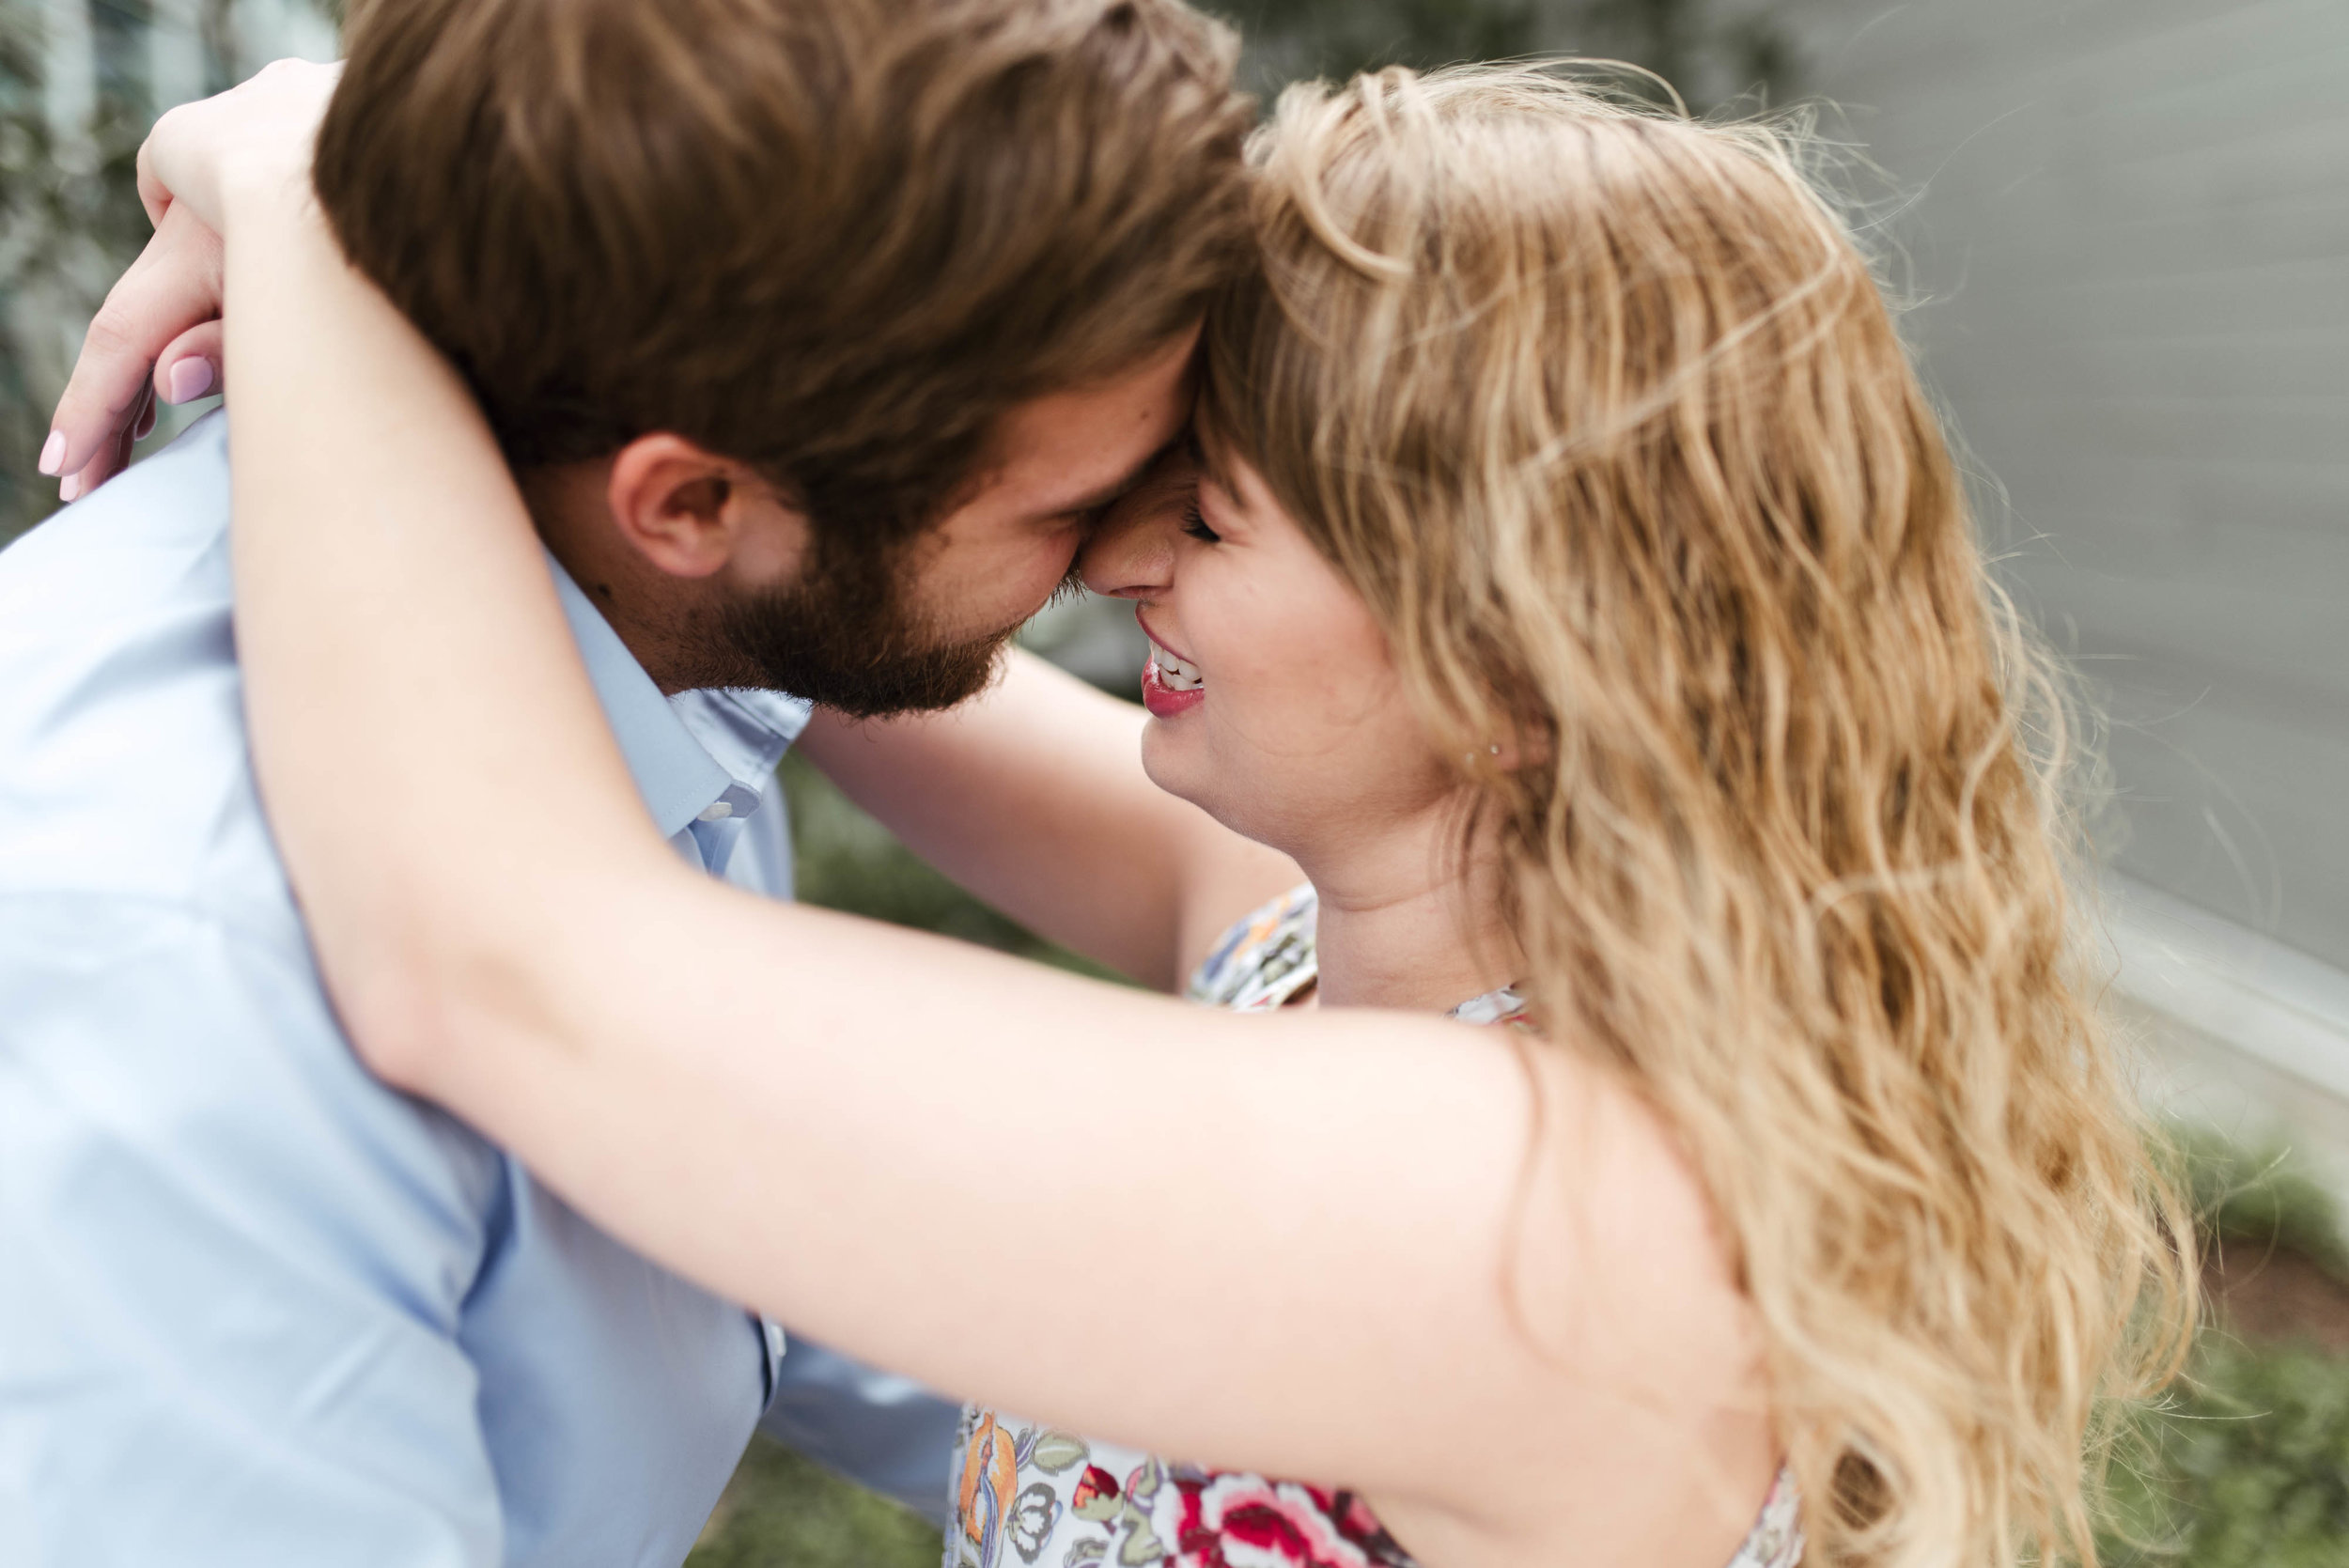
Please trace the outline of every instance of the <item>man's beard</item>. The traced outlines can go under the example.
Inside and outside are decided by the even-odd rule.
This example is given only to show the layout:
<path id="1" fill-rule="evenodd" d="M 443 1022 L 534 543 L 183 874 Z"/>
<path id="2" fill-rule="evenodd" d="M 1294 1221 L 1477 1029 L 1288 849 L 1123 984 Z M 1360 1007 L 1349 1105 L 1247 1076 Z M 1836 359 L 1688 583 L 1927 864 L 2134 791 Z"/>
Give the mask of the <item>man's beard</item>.
<path id="1" fill-rule="evenodd" d="M 858 719 L 950 708 L 976 695 L 989 684 L 1019 627 L 1015 625 L 972 639 L 941 643 L 903 601 L 915 576 L 911 546 L 877 551 L 828 550 L 819 543 L 809 571 L 791 585 L 727 605 L 707 654 L 712 664 L 696 685 L 751 687 L 786 691 Z"/>

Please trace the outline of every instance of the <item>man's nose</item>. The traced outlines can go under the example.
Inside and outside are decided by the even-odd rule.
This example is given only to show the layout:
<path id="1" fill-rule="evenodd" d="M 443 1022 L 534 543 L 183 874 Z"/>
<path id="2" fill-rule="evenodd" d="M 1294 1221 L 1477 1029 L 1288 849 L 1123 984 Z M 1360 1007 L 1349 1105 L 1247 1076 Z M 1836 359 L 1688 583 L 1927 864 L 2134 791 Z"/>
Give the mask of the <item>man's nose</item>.
<path id="1" fill-rule="evenodd" d="M 1077 566 L 1086 586 L 1097 594 L 1136 599 L 1160 597 L 1171 587 L 1175 552 L 1174 543 L 1190 490 L 1147 486 L 1117 503 L 1081 548 Z"/>

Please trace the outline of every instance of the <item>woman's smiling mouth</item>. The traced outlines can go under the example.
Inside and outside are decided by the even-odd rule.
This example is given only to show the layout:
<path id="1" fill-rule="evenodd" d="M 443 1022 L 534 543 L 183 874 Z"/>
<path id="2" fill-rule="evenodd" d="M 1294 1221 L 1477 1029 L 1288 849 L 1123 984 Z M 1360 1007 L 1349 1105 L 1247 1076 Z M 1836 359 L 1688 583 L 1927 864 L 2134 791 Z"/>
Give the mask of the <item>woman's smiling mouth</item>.
<path id="1" fill-rule="evenodd" d="M 1204 678 L 1197 668 L 1152 639 L 1150 659 L 1143 673 L 1142 687 L 1144 707 L 1155 717 L 1164 719 L 1178 715 L 1204 701 Z"/>

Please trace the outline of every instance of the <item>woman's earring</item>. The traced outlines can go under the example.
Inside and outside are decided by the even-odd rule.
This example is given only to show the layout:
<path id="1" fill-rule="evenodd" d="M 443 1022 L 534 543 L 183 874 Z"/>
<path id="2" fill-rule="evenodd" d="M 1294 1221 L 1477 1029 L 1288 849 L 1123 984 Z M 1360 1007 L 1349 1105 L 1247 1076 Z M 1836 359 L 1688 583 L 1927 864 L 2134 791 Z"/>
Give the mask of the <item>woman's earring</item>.
<path id="1" fill-rule="evenodd" d="M 1500 743 L 1496 742 L 1488 746 L 1488 751 L 1491 755 L 1498 757 L 1501 753 L 1501 747 Z"/>

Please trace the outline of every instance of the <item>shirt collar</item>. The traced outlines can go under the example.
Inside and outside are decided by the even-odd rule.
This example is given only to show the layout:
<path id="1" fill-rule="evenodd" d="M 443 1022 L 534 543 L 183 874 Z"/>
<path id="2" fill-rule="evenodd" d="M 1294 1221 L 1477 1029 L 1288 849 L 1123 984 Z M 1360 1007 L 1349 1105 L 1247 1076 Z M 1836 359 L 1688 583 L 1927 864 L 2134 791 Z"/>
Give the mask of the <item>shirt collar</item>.
<path id="1" fill-rule="evenodd" d="M 781 693 L 698 691 L 666 697 L 566 570 L 549 555 L 550 568 L 583 661 L 641 796 L 663 836 L 674 838 L 697 821 L 749 815 L 762 800 L 774 767 L 807 720 L 807 704 Z"/>

